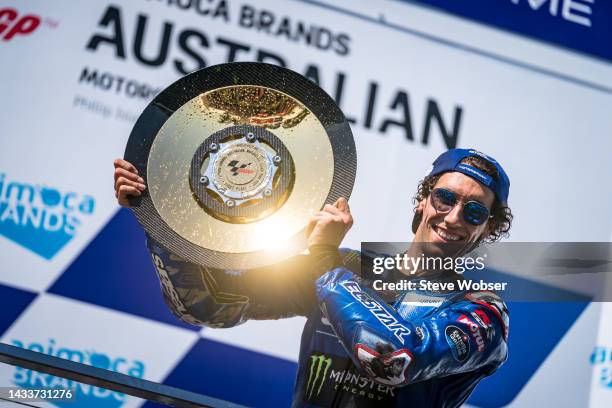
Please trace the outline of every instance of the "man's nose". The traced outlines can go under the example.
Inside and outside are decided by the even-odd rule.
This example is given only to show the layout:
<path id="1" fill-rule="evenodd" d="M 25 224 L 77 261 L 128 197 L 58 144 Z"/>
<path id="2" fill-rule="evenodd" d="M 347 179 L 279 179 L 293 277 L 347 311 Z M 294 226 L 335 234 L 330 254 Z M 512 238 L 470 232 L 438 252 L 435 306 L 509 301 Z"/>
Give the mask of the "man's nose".
<path id="1" fill-rule="evenodd" d="M 462 206 L 460 205 L 455 205 L 451 210 L 449 213 L 447 213 L 444 219 L 446 224 L 455 225 L 459 225 L 461 222 L 461 216 Z"/>

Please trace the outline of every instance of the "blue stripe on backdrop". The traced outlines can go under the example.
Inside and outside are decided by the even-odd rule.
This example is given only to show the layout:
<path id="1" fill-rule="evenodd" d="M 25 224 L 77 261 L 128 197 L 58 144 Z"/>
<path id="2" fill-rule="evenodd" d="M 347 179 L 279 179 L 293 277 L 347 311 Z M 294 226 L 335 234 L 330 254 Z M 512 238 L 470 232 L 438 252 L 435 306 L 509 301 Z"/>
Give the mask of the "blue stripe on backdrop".
<path id="1" fill-rule="evenodd" d="M 427 6 L 491 26 L 541 41 L 566 48 L 598 58 L 612 62 L 612 47 L 609 42 L 612 37 L 612 2 L 604 0 L 501 0 L 494 1 L 488 0 L 453 1 L 443 0 L 398 0 L 408 3 Z"/>
<path id="2" fill-rule="evenodd" d="M 482 380 L 468 400 L 468 403 L 485 408 L 494 408 L 506 406 L 517 396 L 584 310 L 588 304 L 577 302 L 573 303 L 533 302 L 509 302 L 510 318 L 509 357 L 507 361 L 494 375 Z"/>
<path id="3" fill-rule="evenodd" d="M 200 339 L 169 375 L 163 383 L 187 390 L 257 408 L 282 407 L 290 407 L 292 390 L 297 367 L 295 363 L 285 360 L 206 339 Z M 149 408 L 158 406 L 148 402 L 144 407 Z"/>
<path id="4" fill-rule="evenodd" d="M 2 335 L 22 313 L 37 295 L 34 293 L 2 285 L 0 285 L 0 296 L 2 308 L 0 315 L 0 335 Z"/>
<path id="5" fill-rule="evenodd" d="M 507 362 L 492 376 L 483 380 L 468 399 L 468 403 L 485 408 L 495 408 L 507 405 L 517 396 L 587 307 L 590 302 L 577 300 L 576 293 L 556 288 L 516 276 L 493 270 L 485 270 L 481 272 L 471 272 L 465 276 L 471 279 L 483 279 L 490 282 L 508 282 L 508 289 L 502 294 L 509 308 L 510 322 L 509 345 L 509 356 Z M 527 298 L 541 301 L 519 301 Z M 558 301 L 545 301 L 547 296 Z M 573 299 L 573 301 L 559 299 Z"/>
<path id="6" fill-rule="evenodd" d="M 146 247 L 144 232 L 129 209 L 121 209 L 51 287 L 49 292 L 162 322 L 196 331 L 198 327 L 187 325 L 171 314 L 169 308 L 165 305 L 157 276 L 152 263 L 151 257 Z"/>

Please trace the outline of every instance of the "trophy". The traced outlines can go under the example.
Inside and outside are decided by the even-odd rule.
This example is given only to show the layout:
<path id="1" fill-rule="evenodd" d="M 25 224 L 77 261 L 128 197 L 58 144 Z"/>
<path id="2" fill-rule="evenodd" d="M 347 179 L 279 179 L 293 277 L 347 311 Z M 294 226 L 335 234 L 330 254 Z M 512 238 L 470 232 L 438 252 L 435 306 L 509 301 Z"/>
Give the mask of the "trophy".
<path id="1" fill-rule="evenodd" d="M 139 198 L 132 200 L 132 209 L 147 233 L 174 254 L 191 262 L 219 269 L 250 269 L 279 262 L 306 249 L 307 243 L 305 230 L 312 214 L 341 197 L 349 197 L 354 184 L 356 169 L 356 154 L 354 141 L 348 122 L 339 108 L 325 92 L 306 78 L 290 70 L 269 64 L 241 62 L 212 66 L 187 75 L 166 88 L 146 107 L 133 128 L 125 152 L 125 159 L 134 164 L 148 187 Z"/>

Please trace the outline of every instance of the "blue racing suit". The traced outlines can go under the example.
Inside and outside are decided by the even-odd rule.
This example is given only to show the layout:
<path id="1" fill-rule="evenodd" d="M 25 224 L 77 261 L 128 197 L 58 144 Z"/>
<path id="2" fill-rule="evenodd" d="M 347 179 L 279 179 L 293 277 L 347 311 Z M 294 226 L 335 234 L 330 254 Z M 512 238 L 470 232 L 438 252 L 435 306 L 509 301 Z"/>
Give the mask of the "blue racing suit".
<path id="1" fill-rule="evenodd" d="M 481 379 L 492 374 L 507 359 L 507 341 L 509 324 L 507 308 L 499 296 L 491 292 L 433 292 L 429 291 L 377 292 L 370 289 L 370 282 L 361 275 L 362 263 L 371 261 L 372 255 L 349 250 L 311 249 L 311 255 L 299 255 L 274 266 L 244 271 L 228 271 L 216 270 L 189 263 L 166 251 L 149 238 L 149 246 L 161 283 L 164 298 L 175 315 L 189 323 L 214 327 L 231 327 L 252 319 L 275 319 L 299 315 L 307 317 L 302 337 L 297 376 L 293 397 L 293 407 L 458 407 L 464 402 Z M 382 280 L 392 280 L 392 276 L 382 274 Z"/>

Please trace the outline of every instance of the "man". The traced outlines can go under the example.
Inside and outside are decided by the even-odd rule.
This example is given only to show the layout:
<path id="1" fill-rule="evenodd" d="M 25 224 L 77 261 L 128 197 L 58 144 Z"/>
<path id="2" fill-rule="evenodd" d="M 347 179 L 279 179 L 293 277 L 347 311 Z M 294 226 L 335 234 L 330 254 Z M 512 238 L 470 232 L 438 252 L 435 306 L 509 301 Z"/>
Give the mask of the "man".
<path id="1" fill-rule="evenodd" d="M 275 266 L 245 271 L 220 271 L 189 263 L 169 253 L 150 238 L 148 242 L 167 303 L 176 315 L 187 322 L 215 327 L 230 327 L 251 319 L 273 319 L 298 315 L 308 317 L 302 336 L 298 373 L 294 390 L 293 407 L 401 407 L 458 407 L 464 402 L 481 379 L 493 373 L 507 359 L 508 314 L 503 301 L 492 292 L 440 291 L 410 291 L 377 293 L 370 288 L 370 278 L 361 272 L 362 263 L 368 265 L 376 255 L 337 249 L 353 221 L 346 199 L 340 199 L 333 205 L 327 205 L 313 216 L 308 227 L 309 255 L 299 255 Z M 463 256 L 483 242 L 496 240 L 507 234 L 513 216 L 508 207 L 509 180 L 501 166 L 493 159 L 475 150 L 453 149 L 442 154 L 434 163 L 431 171 L 420 184 L 415 199 L 417 204 L 412 229 L 416 236 L 405 255 L 457 258 Z M 119 204 L 127 206 L 127 195 L 139 195 L 145 187 L 135 168 L 123 160 L 116 160 L 115 187 Z M 415 278 L 439 282 L 460 281 L 461 277 L 451 270 L 419 268 L 415 270 L 391 270 L 378 277 L 386 281 Z"/>

